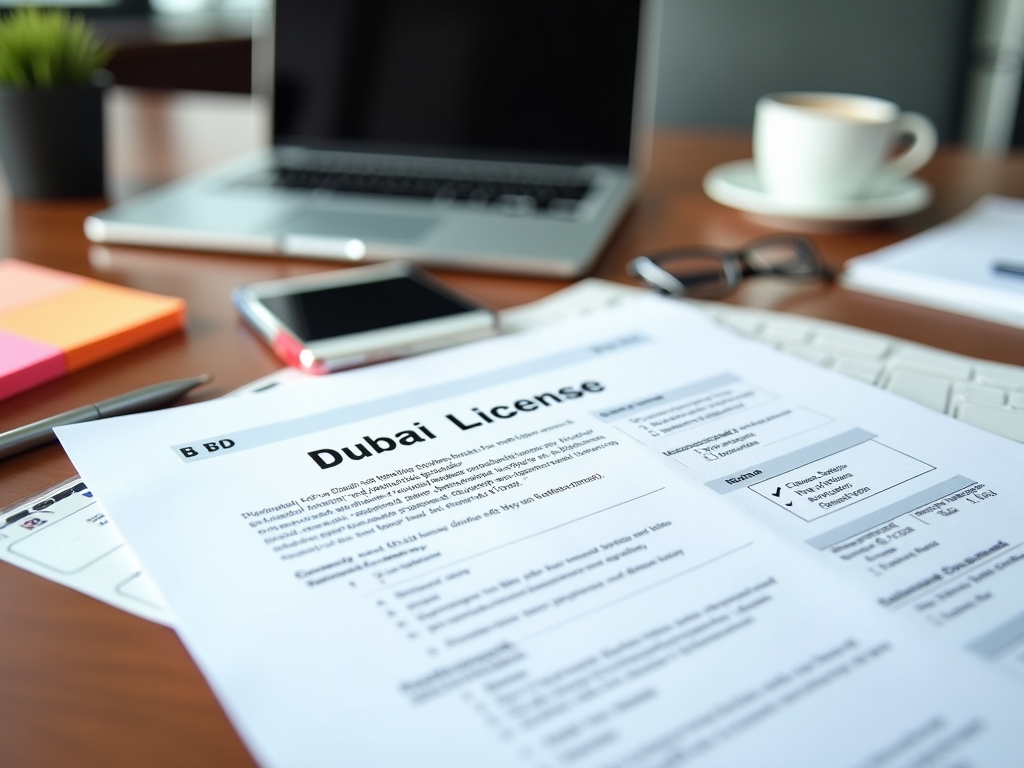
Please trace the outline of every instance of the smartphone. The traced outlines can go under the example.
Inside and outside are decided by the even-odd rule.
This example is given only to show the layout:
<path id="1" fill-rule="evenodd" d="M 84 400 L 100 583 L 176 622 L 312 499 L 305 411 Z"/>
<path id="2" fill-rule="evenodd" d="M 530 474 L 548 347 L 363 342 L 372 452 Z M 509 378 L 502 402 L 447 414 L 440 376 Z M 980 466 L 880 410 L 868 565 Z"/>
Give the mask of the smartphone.
<path id="1" fill-rule="evenodd" d="M 408 356 L 496 334 L 496 316 L 491 310 L 460 294 L 410 263 L 394 262 L 384 264 L 246 285 L 233 290 L 232 299 L 239 312 L 287 364 L 314 375 L 385 360 Z"/>

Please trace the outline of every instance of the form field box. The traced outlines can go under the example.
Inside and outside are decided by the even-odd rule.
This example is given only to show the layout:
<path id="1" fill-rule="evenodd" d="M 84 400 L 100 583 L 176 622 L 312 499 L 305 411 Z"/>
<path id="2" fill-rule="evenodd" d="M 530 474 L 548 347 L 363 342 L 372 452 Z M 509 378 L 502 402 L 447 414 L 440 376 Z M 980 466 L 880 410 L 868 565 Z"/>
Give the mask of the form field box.
<path id="1" fill-rule="evenodd" d="M 66 517 L 48 522 L 28 536 L 10 546 L 9 552 L 28 559 L 42 566 L 64 574 L 75 573 L 122 546 L 123 542 L 113 527 L 94 503 Z"/>
<path id="2" fill-rule="evenodd" d="M 856 503 L 932 470 L 932 466 L 873 440 L 869 440 L 766 480 L 749 486 L 750 490 L 806 521 L 811 521 Z"/>

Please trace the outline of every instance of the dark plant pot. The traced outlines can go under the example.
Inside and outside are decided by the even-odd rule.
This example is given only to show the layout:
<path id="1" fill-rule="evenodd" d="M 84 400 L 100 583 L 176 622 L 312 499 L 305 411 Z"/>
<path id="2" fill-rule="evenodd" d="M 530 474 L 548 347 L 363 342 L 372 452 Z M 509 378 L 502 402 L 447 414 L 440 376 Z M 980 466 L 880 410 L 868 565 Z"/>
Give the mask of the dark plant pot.
<path id="1" fill-rule="evenodd" d="M 53 198 L 99 196 L 104 195 L 103 84 L 88 84 L 44 89 L 0 87 L 0 159 L 13 195 L 20 198 Z"/>

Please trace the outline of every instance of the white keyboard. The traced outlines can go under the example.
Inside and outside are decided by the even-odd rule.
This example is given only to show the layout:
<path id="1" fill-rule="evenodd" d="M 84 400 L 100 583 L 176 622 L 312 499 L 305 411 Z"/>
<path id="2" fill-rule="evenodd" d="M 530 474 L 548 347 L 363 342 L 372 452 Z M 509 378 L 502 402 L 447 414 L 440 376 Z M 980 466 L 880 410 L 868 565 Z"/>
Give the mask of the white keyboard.
<path id="1" fill-rule="evenodd" d="M 980 428 L 1024 443 L 1024 367 L 985 361 L 842 324 L 790 314 L 717 303 L 693 301 L 690 305 L 702 309 L 719 323 L 744 336 L 902 396 Z M 537 302 L 500 312 L 503 331 L 519 330 L 617 305 L 647 292 L 643 289 L 596 279 L 587 279 Z"/>

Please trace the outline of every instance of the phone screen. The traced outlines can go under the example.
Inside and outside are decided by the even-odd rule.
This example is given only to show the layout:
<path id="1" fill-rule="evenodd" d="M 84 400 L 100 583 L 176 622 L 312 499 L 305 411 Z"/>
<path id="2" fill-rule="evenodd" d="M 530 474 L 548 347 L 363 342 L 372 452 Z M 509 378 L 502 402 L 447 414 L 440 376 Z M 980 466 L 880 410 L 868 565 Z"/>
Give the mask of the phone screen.
<path id="1" fill-rule="evenodd" d="M 324 288 L 282 296 L 261 298 L 262 303 L 284 323 L 302 341 L 309 342 L 451 315 L 478 309 L 454 297 L 450 296 L 409 277 L 400 277 L 385 280 Z"/>

